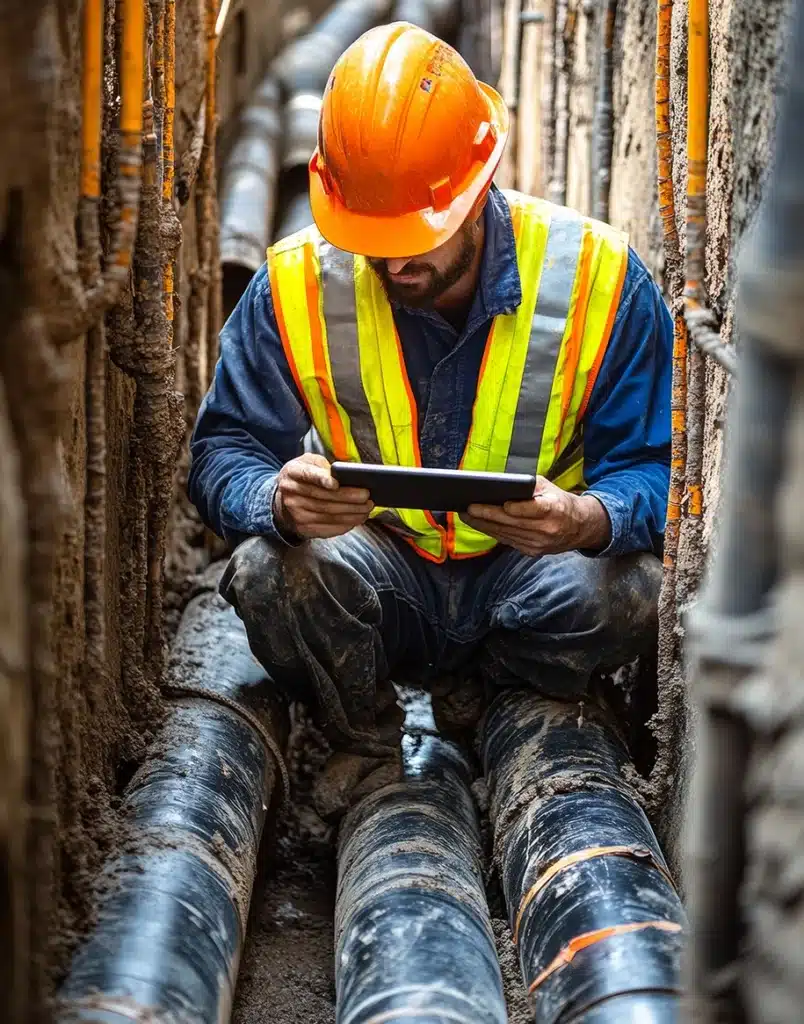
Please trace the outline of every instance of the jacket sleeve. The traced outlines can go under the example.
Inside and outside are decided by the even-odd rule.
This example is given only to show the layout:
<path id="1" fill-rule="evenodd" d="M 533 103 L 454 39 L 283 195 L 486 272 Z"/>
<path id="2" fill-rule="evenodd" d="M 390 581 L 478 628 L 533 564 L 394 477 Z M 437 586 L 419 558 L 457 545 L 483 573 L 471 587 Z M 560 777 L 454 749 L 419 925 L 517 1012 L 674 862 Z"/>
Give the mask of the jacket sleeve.
<path id="1" fill-rule="evenodd" d="M 616 555 L 639 551 L 652 551 L 660 556 L 662 550 L 669 485 L 671 426 L 670 420 L 673 330 L 672 319 L 659 290 L 638 257 L 631 251 L 623 293 L 606 354 L 592 393 L 584 427 L 585 478 L 588 491 L 605 506 L 612 526 L 612 540 L 602 555 Z"/>
<path id="2" fill-rule="evenodd" d="M 188 483 L 189 496 L 206 524 L 233 545 L 250 535 L 266 535 L 282 540 L 273 521 L 273 499 L 277 473 L 283 464 L 301 453 L 301 441 L 311 424 L 286 360 L 275 320 L 267 271 L 265 264 L 254 277 L 220 334 L 220 356 L 210 389 L 202 403 L 191 441 L 191 466 Z"/>

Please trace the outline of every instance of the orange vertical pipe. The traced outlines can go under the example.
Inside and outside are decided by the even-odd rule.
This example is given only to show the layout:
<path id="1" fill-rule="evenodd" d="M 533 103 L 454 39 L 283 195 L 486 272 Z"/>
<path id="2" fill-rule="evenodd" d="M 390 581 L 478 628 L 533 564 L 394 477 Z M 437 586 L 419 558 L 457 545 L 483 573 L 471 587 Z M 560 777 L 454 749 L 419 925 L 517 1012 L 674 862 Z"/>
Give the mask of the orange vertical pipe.
<path id="1" fill-rule="evenodd" d="M 138 144 L 142 128 L 142 109 L 144 86 L 145 1 L 146 0 L 124 0 L 121 81 L 121 105 L 120 128 L 123 135 L 136 136 Z"/>
<path id="2" fill-rule="evenodd" d="M 688 178 L 686 219 L 687 239 L 686 278 L 684 296 L 687 310 L 701 308 L 705 263 L 706 225 L 706 192 L 708 149 L 709 97 L 709 19 L 708 0 L 689 0 L 688 10 L 687 131 Z M 702 489 L 700 479 L 688 480 L 689 516 L 698 517 L 702 514 Z M 703 358 L 697 353 L 696 359 Z"/>
<path id="3" fill-rule="evenodd" d="M 82 136 L 81 196 L 91 199 L 100 199 L 100 175 L 103 55 L 103 0 L 86 0 L 84 8 L 83 44 L 82 93 L 83 111 Z"/>
<path id="4" fill-rule="evenodd" d="M 162 197 L 164 203 L 172 204 L 173 200 L 175 173 L 175 147 L 174 136 L 175 112 L 176 4 L 175 0 L 167 0 L 165 10 L 164 42 L 165 48 L 164 72 L 165 76 L 165 102 L 163 122 L 163 150 L 162 154 L 163 174 Z M 174 273 L 173 260 L 168 258 L 163 269 L 163 303 L 165 315 L 171 325 L 174 318 Z"/>
<path id="5" fill-rule="evenodd" d="M 709 32 L 708 0 L 689 0 L 688 63 L 688 116 L 687 139 L 688 173 L 688 198 L 692 204 L 688 211 L 688 222 L 703 232 L 705 225 L 705 199 L 707 168 L 709 102 Z M 702 242 L 703 238 L 695 239 Z"/>
<path id="6" fill-rule="evenodd" d="M 670 259 L 680 260 L 680 251 L 672 173 L 673 159 L 670 113 L 670 83 L 673 0 L 659 0 L 657 10 L 657 34 L 655 71 L 656 85 L 655 110 L 658 177 L 658 198 L 665 243 L 665 251 Z M 665 567 L 675 568 L 685 485 L 687 434 L 687 365 L 688 337 L 683 311 L 677 310 L 674 319 L 674 335 L 671 410 L 671 470 L 665 534 L 664 557 Z"/>
<path id="7" fill-rule="evenodd" d="M 173 199 L 175 164 L 174 139 L 175 107 L 176 93 L 175 89 L 176 29 L 176 0 L 167 0 L 165 11 L 165 104 L 163 124 L 163 200 L 169 202 Z"/>

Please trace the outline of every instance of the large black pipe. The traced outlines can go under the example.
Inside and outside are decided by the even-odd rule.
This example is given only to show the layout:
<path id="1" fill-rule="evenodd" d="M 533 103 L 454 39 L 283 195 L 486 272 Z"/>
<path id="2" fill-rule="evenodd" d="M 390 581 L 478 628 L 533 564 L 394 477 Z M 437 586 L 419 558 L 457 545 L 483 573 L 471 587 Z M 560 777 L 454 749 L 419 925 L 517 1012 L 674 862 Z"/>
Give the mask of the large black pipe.
<path id="1" fill-rule="evenodd" d="M 275 754 L 287 734 L 286 710 L 272 698 L 270 682 L 252 656 L 240 619 L 214 592 L 216 572 L 207 580 L 209 588 L 187 606 L 174 647 L 168 691 L 175 695 L 163 727 L 125 791 L 123 801 L 124 839 L 100 880 L 96 925 L 76 954 L 61 993 L 61 1020 L 110 1024 L 161 1019 L 176 1024 L 219 1024 L 229 1019 L 262 831 L 274 792 L 282 789 L 283 766 Z"/>
<path id="2" fill-rule="evenodd" d="M 530 692 L 506 691 L 491 704 L 484 727 L 483 748 L 495 836 L 495 852 L 523 976 L 537 1020 L 544 1024 L 584 1021 L 599 1024 L 663 1024 L 678 1020 L 684 912 L 659 845 L 626 777 L 632 766 L 607 712 L 595 703 L 568 704 L 542 699 Z"/>
<path id="3" fill-rule="evenodd" d="M 281 216 L 278 221 L 275 234 L 276 241 L 313 224 L 313 219 L 309 196 L 307 167 L 297 168 L 283 178 L 280 200 Z"/>
<path id="4" fill-rule="evenodd" d="M 466 760 L 457 747 L 434 734 L 432 718 L 420 697 L 408 710 L 403 748 L 404 778 L 363 800 L 343 822 L 339 843 L 339 873 L 336 909 L 337 1024 L 377 1024 L 381 1022 L 448 1021 L 458 1024 L 505 1024 L 506 1013 L 501 976 L 483 886 L 479 824 L 469 787 L 472 777 Z"/>
<path id="5" fill-rule="evenodd" d="M 267 77 L 261 83 L 241 116 L 238 136 L 225 162 L 222 175 L 220 226 L 220 248 L 223 283 L 224 316 L 228 316 L 254 273 L 263 264 L 272 233 L 277 181 L 280 169 L 281 123 L 279 85 L 273 78 Z"/>

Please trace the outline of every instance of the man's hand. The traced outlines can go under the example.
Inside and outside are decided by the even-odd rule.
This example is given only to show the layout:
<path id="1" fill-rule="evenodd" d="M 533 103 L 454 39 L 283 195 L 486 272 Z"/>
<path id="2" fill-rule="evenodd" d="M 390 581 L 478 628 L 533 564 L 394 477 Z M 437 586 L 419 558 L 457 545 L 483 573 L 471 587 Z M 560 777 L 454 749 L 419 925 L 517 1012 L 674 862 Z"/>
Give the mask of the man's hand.
<path id="1" fill-rule="evenodd" d="M 601 550 L 609 544 L 611 537 L 611 528 L 607 513 L 601 503 L 591 495 L 576 495 L 561 489 L 543 477 L 538 477 L 533 497 L 527 501 L 505 503 L 504 507 L 480 505 L 473 505 L 461 517 L 468 525 L 527 555 L 538 556 L 578 549 Z"/>
<path id="2" fill-rule="evenodd" d="M 306 539 L 337 537 L 366 522 L 373 507 L 367 490 L 340 486 L 331 474 L 329 462 L 321 455 L 306 453 L 284 465 L 278 475 L 278 483 L 274 496 L 274 518 L 281 531 Z"/>

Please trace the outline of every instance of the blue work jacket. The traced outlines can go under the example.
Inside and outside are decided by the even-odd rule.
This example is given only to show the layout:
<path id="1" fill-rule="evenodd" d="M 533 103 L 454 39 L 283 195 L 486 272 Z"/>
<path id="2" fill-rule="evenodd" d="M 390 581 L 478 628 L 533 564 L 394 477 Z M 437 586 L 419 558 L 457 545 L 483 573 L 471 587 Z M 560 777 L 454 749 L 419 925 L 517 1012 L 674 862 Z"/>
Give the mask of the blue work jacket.
<path id="1" fill-rule="evenodd" d="M 300 441 L 311 424 L 288 365 L 277 328 L 266 265 L 257 272 L 221 332 L 221 354 L 210 389 L 201 406 L 192 440 L 189 494 L 207 526 L 233 544 L 253 534 L 279 538 L 271 508 L 279 468 L 300 453 Z M 607 508 L 613 535 L 604 556 L 643 550 L 661 552 L 669 484 L 673 321 L 657 287 L 637 255 L 631 250 L 624 286 L 610 341 L 585 414 L 584 440 L 585 478 L 589 491 Z M 493 187 L 485 209 L 485 236 L 479 283 L 465 326 L 459 332 L 438 313 L 394 305 L 394 315 L 418 411 L 422 462 L 425 467 L 457 468 L 468 436 L 479 370 L 493 316 L 511 312 L 521 303 L 522 291 L 510 213 L 504 196 Z"/>

